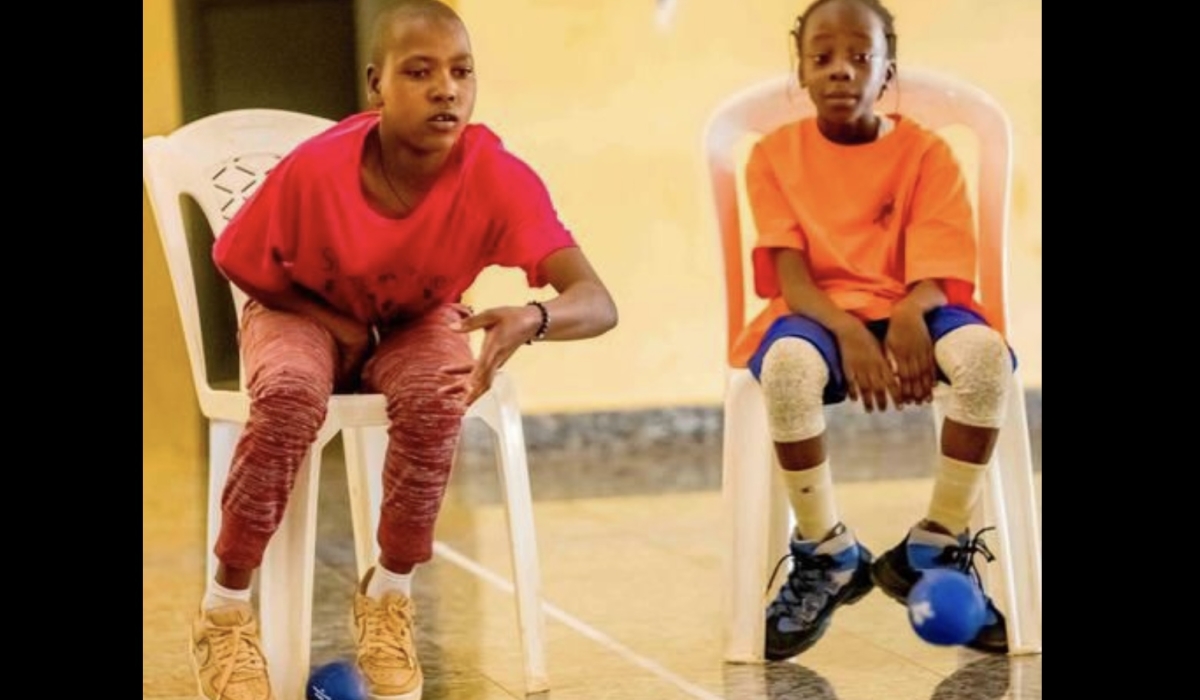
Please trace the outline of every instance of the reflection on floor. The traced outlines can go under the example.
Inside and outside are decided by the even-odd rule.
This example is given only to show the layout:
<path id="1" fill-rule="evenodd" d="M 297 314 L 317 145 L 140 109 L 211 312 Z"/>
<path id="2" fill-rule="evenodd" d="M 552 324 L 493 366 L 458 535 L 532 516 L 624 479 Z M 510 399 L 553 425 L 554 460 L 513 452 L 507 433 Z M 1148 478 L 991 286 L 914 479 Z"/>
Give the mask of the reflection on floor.
<path id="1" fill-rule="evenodd" d="M 927 646 L 909 628 L 903 608 L 877 592 L 836 614 L 833 626 L 819 644 L 792 662 L 761 665 L 730 665 L 721 663 L 719 599 L 723 536 L 720 519 L 719 446 L 701 441 L 640 454 L 636 451 L 530 454 L 546 617 L 546 638 L 551 690 L 533 697 L 543 700 L 787 699 L 792 700 L 1032 700 L 1041 698 L 1041 657 L 990 657 L 965 650 Z M 426 672 L 425 699 L 486 700 L 524 697 L 521 655 L 513 598 L 495 580 L 511 580 L 502 509 L 490 453 L 463 449 L 439 522 L 437 555 L 415 575 L 419 655 Z M 203 586 L 204 473 L 195 465 L 146 464 L 144 475 L 143 603 L 143 698 L 179 700 L 197 697 L 186 654 L 186 627 Z M 932 482 L 910 463 L 931 461 L 926 447 L 904 450 L 903 443 L 861 435 L 832 444 L 842 516 L 867 546 L 877 553 L 893 545 L 922 513 Z M 352 655 L 348 615 L 355 581 L 351 534 L 340 449 L 335 443 L 327 452 L 321 483 L 313 664 Z M 1040 504 L 1041 473 L 1036 479 Z"/>

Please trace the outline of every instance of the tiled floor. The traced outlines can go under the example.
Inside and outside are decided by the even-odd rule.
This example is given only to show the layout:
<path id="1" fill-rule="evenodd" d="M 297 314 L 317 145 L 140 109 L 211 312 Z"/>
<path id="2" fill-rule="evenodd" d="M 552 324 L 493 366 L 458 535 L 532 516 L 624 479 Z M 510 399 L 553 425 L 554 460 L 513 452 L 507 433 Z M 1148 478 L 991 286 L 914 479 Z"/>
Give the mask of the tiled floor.
<path id="1" fill-rule="evenodd" d="M 536 452 L 530 455 L 546 616 L 546 638 L 551 690 L 533 697 L 539 700 L 761 700 L 1032 700 L 1041 698 L 1041 657 L 995 657 L 923 644 L 909 628 L 903 609 L 878 592 L 837 613 L 834 625 L 818 645 L 793 662 L 764 665 L 730 665 L 721 663 L 719 600 L 723 536 L 720 522 L 719 447 L 695 443 L 640 456 L 635 450 L 602 455 L 580 453 L 560 472 Z M 489 454 L 463 451 L 439 521 L 437 555 L 415 575 L 419 653 L 427 675 L 425 699 L 494 700 L 525 697 L 514 602 L 502 585 L 510 578 L 507 539 Z M 143 608 L 143 697 L 170 700 L 196 697 L 186 654 L 187 620 L 202 592 L 204 474 L 194 466 L 146 464 L 144 472 Z M 838 486 L 842 516 L 876 553 L 891 546 L 922 512 L 932 482 L 924 475 L 889 479 L 888 463 L 930 461 L 926 445 L 905 451 L 901 443 L 846 436 L 831 447 L 842 477 Z M 350 656 L 352 647 L 347 621 L 354 580 L 350 527 L 339 448 L 328 449 L 321 484 L 317 591 L 314 616 L 313 664 Z M 1041 473 L 1036 478 L 1040 505 Z"/>

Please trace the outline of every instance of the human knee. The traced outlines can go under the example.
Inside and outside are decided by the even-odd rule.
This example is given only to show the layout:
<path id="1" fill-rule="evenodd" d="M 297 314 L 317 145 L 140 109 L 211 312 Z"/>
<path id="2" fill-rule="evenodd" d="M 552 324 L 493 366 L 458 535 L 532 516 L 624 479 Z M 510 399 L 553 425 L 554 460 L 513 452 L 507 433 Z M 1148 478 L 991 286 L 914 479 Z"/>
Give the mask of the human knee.
<path id="1" fill-rule="evenodd" d="M 984 325 L 974 324 L 961 327 L 942 337 L 935 345 L 935 355 L 939 366 L 950 380 L 949 400 L 946 406 L 946 417 L 963 424 L 979 427 L 998 428 L 1002 425 L 1005 406 L 1012 378 L 1012 362 L 1009 349 L 1003 337 L 995 330 Z"/>
<path id="2" fill-rule="evenodd" d="M 764 357 L 760 380 L 767 403 L 769 427 L 773 441 L 784 443 L 801 441 L 821 435 L 825 429 L 823 397 L 829 374 L 825 360 L 812 343 L 800 338 L 784 337 L 773 343 Z"/>
<path id="3" fill-rule="evenodd" d="M 294 365 L 285 364 L 259 374 L 250 386 L 250 393 L 255 409 L 260 416 L 269 418 L 274 416 L 287 423 L 317 428 L 324 420 L 332 387 L 317 373 L 310 372 Z"/>

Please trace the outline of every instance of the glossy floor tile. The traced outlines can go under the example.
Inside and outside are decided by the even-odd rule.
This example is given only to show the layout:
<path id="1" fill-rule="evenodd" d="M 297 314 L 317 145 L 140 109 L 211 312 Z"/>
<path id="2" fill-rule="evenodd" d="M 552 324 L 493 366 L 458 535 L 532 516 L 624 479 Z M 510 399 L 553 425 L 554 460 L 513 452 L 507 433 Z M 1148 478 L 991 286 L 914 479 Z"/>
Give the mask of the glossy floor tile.
<path id="1" fill-rule="evenodd" d="M 695 444 L 646 456 L 578 454 L 573 467 L 556 474 L 530 454 L 545 609 L 547 658 L 552 690 L 531 697 L 541 700 L 808 699 L 834 700 L 1041 700 L 1041 657 L 995 657 L 923 644 L 909 628 L 904 609 L 878 592 L 837 613 L 832 627 L 820 643 L 793 662 L 759 665 L 722 664 L 719 611 L 722 552 L 718 449 Z M 436 557 L 415 574 L 418 650 L 426 672 L 425 699 L 484 700 L 525 697 L 520 648 L 503 511 L 490 454 L 462 454 L 438 524 Z M 189 465 L 145 465 L 143 567 L 143 698 L 195 698 L 186 652 L 186 625 L 203 589 L 204 474 Z M 336 445 L 327 451 L 321 483 L 317 579 L 314 612 L 313 664 L 349 657 L 353 649 L 347 617 L 355 582 L 344 472 Z M 888 478 L 884 471 L 837 483 L 842 517 L 876 553 L 892 546 L 921 514 L 932 484 L 927 476 Z M 896 446 L 855 438 L 833 450 L 847 464 L 896 461 Z M 905 460 L 926 460 L 929 455 L 906 455 Z M 1036 478 L 1040 505 L 1041 473 Z"/>

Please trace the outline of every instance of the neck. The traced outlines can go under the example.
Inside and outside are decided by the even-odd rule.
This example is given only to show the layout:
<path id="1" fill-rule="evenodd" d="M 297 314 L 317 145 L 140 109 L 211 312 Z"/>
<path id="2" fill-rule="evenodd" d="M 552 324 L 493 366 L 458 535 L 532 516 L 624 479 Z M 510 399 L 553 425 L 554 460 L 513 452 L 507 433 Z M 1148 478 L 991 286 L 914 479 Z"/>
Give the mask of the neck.
<path id="1" fill-rule="evenodd" d="M 879 135 L 881 119 L 872 113 L 850 122 L 844 123 L 834 123 L 818 117 L 818 127 L 823 136 L 833 142 L 844 145 L 854 145 L 868 143 L 875 141 Z"/>
<path id="2" fill-rule="evenodd" d="M 408 147 L 404 143 L 386 136 L 382 130 L 377 128 L 380 159 L 380 165 L 388 179 L 395 185 L 421 192 L 431 186 L 449 156 L 450 151 L 421 152 Z"/>

